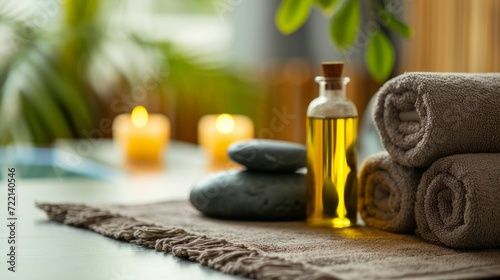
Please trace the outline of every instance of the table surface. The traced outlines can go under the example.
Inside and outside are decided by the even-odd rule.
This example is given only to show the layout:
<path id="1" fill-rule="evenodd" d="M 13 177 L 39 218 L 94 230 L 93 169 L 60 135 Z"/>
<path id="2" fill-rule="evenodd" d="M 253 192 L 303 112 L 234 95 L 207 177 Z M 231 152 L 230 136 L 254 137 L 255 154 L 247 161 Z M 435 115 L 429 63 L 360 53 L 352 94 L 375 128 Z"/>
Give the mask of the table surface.
<path id="1" fill-rule="evenodd" d="M 197 146 L 180 142 L 172 142 L 165 156 L 164 164 L 160 166 L 140 166 L 124 163 L 115 147 L 109 141 L 101 140 L 95 143 L 90 140 L 58 142 L 54 153 L 43 155 L 49 150 L 38 151 L 32 162 L 39 161 L 41 156 L 49 158 L 49 164 L 38 163 L 35 167 L 31 166 L 17 177 L 17 203 L 16 207 L 17 225 L 17 272 L 13 273 L 7 270 L 7 226 L 0 226 L 0 279 L 105 279 L 109 280 L 150 279 L 242 279 L 234 276 L 227 275 L 200 265 L 140 246 L 111 239 L 90 231 L 63 225 L 48 220 L 44 213 L 34 207 L 35 201 L 58 203 L 63 202 L 97 204 L 135 204 L 150 203 L 167 200 L 187 200 L 192 183 L 211 172 L 227 166 L 214 166 Z M 31 160 L 19 161 L 19 156 L 8 157 L 4 154 L 0 162 L 1 169 L 0 204 L 1 217 L 7 225 L 7 167 L 15 166 L 19 170 L 25 169 Z M 28 171 L 41 169 L 50 176 L 31 176 Z"/>

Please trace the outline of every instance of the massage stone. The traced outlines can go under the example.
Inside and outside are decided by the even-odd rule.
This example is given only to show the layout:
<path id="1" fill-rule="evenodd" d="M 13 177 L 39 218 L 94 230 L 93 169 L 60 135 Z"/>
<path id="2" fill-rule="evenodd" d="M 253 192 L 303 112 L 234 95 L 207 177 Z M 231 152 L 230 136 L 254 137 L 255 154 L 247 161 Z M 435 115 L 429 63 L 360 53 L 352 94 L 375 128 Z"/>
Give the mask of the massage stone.
<path id="1" fill-rule="evenodd" d="M 267 221 L 298 220 L 304 220 L 306 212 L 306 174 L 294 173 L 277 173 L 250 171 L 229 170 L 213 174 L 196 183 L 191 191 L 190 200 L 193 206 L 205 215 L 216 218 L 238 220 Z"/>
<path id="2" fill-rule="evenodd" d="M 253 170 L 275 172 L 293 172 L 298 169 L 306 166 L 306 147 L 303 145 L 284 141 L 255 139 L 236 142 L 229 147 L 228 154 L 229 158 L 235 162 L 244 166 L 249 170 Z"/>

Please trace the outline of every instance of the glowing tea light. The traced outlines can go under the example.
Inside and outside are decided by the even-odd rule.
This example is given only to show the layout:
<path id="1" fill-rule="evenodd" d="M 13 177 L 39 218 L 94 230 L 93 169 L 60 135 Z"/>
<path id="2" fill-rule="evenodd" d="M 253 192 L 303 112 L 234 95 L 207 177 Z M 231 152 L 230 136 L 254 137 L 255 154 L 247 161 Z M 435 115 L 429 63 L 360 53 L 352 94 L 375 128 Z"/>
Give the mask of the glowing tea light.
<path id="1" fill-rule="evenodd" d="M 142 106 L 136 106 L 132 112 L 131 117 L 132 122 L 135 127 L 141 128 L 147 125 L 148 121 L 148 114 L 146 109 Z"/>
<path id="2" fill-rule="evenodd" d="M 221 133 L 223 134 L 227 134 L 233 131 L 234 129 L 235 124 L 234 119 L 231 115 L 227 114 L 222 114 L 217 117 L 215 122 L 216 130 Z"/>
<path id="3" fill-rule="evenodd" d="M 164 147 L 168 145 L 170 133 L 170 122 L 166 116 L 159 114 L 148 114 L 147 110 L 142 106 L 138 106 L 133 109 L 132 114 L 123 114 L 116 117 L 113 123 L 113 137 L 115 141 L 122 150 L 127 158 L 131 160 L 146 161 L 156 161 L 160 160 Z"/>
<path id="4" fill-rule="evenodd" d="M 241 140 L 249 139 L 253 138 L 254 132 L 254 126 L 252 121 L 246 116 L 240 115 L 220 114 L 222 115 L 206 115 L 201 118 L 198 124 L 198 138 L 200 146 L 215 160 L 224 162 L 228 161 L 227 152 L 229 145 L 236 141 Z"/>

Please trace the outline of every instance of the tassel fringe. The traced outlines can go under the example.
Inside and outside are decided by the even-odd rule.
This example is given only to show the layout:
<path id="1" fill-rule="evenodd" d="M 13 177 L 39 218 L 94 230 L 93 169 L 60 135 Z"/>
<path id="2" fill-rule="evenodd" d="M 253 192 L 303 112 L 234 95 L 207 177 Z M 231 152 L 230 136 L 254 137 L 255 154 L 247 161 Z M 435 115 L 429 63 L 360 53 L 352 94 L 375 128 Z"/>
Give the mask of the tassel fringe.
<path id="1" fill-rule="evenodd" d="M 304 263 L 292 262 L 281 258 L 269 256 L 256 250 L 240 244 L 234 244 L 222 239 L 217 239 L 190 233 L 178 228 L 167 228 L 153 224 L 144 223 L 131 218 L 112 213 L 109 211 L 80 204 L 52 204 L 36 203 L 37 207 L 45 211 L 50 219 L 65 224 L 77 227 L 86 228 L 111 238 L 137 244 L 166 253 L 171 253 L 175 256 L 193 261 L 228 274 L 244 276 L 255 279 L 339 279 L 332 275 L 324 273 L 318 268 L 313 268 Z"/>

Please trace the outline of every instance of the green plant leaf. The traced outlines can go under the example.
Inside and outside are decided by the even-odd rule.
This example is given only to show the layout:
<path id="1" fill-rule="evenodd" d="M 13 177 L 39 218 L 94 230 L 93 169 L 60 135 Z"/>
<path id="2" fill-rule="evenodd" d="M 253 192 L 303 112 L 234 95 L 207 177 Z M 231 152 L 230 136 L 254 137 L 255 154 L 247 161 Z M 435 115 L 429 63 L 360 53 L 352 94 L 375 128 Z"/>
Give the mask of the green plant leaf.
<path id="1" fill-rule="evenodd" d="M 275 19 L 275 23 L 281 33 L 286 34 L 291 34 L 303 25 L 307 19 L 309 15 L 311 8 L 312 0 L 283 0 L 280 5 L 276 14 Z"/>
<path id="2" fill-rule="evenodd" d="M 331 9 L 336 6 L 336 4 L 340 1 L 338 0 L 313 0 L 314 4 L 323 10 L 327 10 Z"/>
<path id="3" fill-rule="evenodd" d="M 376 5 L 377 15 L 383 23 L 389 29 L 398 33 L 406 38 L 410 38 L 412 36 L 412 32 L 411 28 L 404 23 L 398 19 L 390 12 L 385 9 L 380 5 Z"/>
<path id="4" fill-rule="evenodd" d="M 88 0 L 86 1 L 64 1 L 64 6 L 62 6 L 63 12 L 65 19 L 66 23 L 72 26 L 78 26 L 84 24 L 93 22 L 96 18 L 99 10 L 102 5 L 99 0 Z"/>
<path id="5" fill-rule="evenodd" d="M 40 117 L 35 114 L 35 109 L 30 102 L 26 98 L 23 93 L 20 94 L 22 110 L 22 114 L 29 129 L 33 142 L 39 144 L 50 143 L 49 136 L 42 122 Z"/>
<path id="6" fill-rule="evenodd" d="M 46 127 L 47 131 L 45 132 L 51 137 L 70 138 L 73 136 L 71 128 L 66 120 L 66 116 L 59 105 L 57 99 L 53 98 L 52 93 L 52 89 L 44 86 L 42 77 L 37 74 L 36 70 L 29 61 L 25 61 L 25 62 L 16 67 L 15 71 L 10 71 L 10 79 L 23 79 L 23 83 L 17 88 L 18 94 L 22 94 L 25 99 L 22 101 L 28 101 L 33 108 L 33 112 L 37 117 L 41 119 L 44 124 L 51 124 Z"/>
<path id="7" fill-rule="evenodd" d="M 359 0 L 348 0 L 340 9 L 334 16 L 331 21 L 330 30 L 330 35 L 334 43 L 339 50 L 347 50 L 353 45 L 357 35 L 361 23 L 360 8 L 360 4 Z"/>
<path id="8" fill-rule="evenodd" d="M 412 31 L 410 27 L 409 27 L 404 23 L 400 21 L 397 18 L 393 17 L 392 16 L 390 20 L 386 22 L 384 20 L 384 24 L 390 29 L 400 34 L 406 38 L 410 38 L 412 35 Z"/>
<path id="9" fill-rule="evenodd" d="M 31 57 L 27 55 L 27 60 L 29 60 L 34 72 L 39 76 L 42 81 L 42 86 L 47 89 L 52 93 L 51 97 L 59 103 L 61 104 L 61 110 L 66 111 L 68 118 L 66 118 L 67 122 L 72 126 L 80 133 L 85 129 L 91 128 L 93 124 L 93 120 L 84 95 L 75 88 L 75 84 L 68 79 L 65 79 L 65 73 L 61 73 L 57 66 L 56 58 L 49 48 L 49 49 L 44 50 L 43 46 L 39 46 L 36 52 L 32 52 Z"/>
<path id="10" fill-rule="evenodd" d="M 385 34 L 378 30 L 371 38 L 366 49 L 365 58 L 366 65 L 369 72 L 372 77 L 378 82 L 384 82 L 388 78 L 392 71 L 395 63 L 395 52 L 392 44 Z"/>

